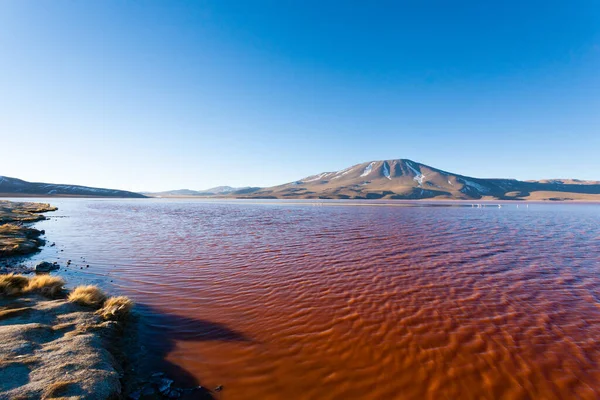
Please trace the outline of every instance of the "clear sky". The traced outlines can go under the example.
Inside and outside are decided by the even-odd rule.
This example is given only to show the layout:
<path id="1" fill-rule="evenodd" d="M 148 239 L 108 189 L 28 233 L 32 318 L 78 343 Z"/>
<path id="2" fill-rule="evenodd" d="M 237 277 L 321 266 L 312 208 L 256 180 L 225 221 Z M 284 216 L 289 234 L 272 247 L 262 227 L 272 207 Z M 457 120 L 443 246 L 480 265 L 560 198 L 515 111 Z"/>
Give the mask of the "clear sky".
<path id="1" fill-rule="evenodd" d="M 269 186 L 371 160 L 408 158 L 449 171 L 473 176 L 528 179 L 569 177 L 600 180 L 600 1 L 533 1 L 318 1 L 308 0 L 122 1 L 4 0 L 0 2 L 0 174 L 33 181 L 79 184 L 133 190 L 200 189 L 218 185 Z"/>

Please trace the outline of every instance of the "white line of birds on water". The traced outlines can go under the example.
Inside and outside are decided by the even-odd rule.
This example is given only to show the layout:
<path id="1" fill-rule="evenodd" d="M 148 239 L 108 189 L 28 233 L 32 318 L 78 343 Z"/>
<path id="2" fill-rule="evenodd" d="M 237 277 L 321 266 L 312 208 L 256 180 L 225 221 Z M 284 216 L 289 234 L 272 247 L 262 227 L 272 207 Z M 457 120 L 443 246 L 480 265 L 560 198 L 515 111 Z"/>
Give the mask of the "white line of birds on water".
<path id="1" fill-rule="evenodd" d="M 471 204 L 471 207 L 474 208 L 481 208 L 497 206 L 498 208 L 502 208 L 502 204 L 493 205 L 479 204 Z M 530 205 L 526 204 L 526 208 L 529 208 L 529 206 Z M 519 208 L 519 206 L 517 203 L 516 207 Z"/>

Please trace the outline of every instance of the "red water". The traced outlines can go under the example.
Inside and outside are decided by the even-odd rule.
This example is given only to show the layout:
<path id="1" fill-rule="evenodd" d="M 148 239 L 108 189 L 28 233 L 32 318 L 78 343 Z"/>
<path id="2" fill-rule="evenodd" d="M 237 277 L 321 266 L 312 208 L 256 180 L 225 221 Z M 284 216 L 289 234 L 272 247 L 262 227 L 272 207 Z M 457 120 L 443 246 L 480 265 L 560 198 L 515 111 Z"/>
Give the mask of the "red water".
<path id="1" fill-rule="evenodd" d="M 600 399 L 600 205 L 506 205 L 502 208 L 355 206 L 327 206 L 166 201 L 60 201 L 57 219 L 41 223 L 51 241 L 57 241 L 58 257 L 76 260 L 83 256 L 91 268 L 67 272 L 69 281 L 96 280 L 134 298 L 148 319 L 147 335 L 153 349 L 166 355 L 167 360 L 208 387 L 223 386 L 219 399 Z M 53 257 L 49 248 L 38 257 Z"/>

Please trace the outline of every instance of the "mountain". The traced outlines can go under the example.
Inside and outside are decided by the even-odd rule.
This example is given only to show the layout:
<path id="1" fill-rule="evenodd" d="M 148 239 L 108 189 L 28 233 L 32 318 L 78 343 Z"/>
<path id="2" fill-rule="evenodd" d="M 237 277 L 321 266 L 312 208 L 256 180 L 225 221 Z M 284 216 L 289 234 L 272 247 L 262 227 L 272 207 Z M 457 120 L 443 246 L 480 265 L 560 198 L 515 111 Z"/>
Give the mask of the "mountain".
<path id="1" fill-rule="evenodd" d="M 520 181 L 512 179 L 484 179 L 471 177 L 449 172 L 407 159 L 397 159 L 366 162 L 339 171 L 325 172 L 282 185 L 261 189 L 237 198 L 284 198 L 329 199 L 458 199 L 464 200 L 483 199 L 518 200 L 600 200 L 600 182 L 571 180 Z"/>
<path id="2" fill-rule="evenodd" d="M 238 187 L 238 188 L 227 186 L 220 186 L 212 188 L 198 191 L 186 189 L 175 190 L 159 192 L 142 192 L 143 194 L 154 197 L 202 197 L 232 195 L 245 195 L 261 189 L 257 187 Z"/>
<path id="3" fill-rule="evenodd" d="M 218 186 L 213 188 L 207 189 L 199 192 L 199 193 L 206 194 L 211 194 L 215 195 L 224 194 L 228 194 L 236 192 L 243 191 L 251 189 L 259 189 L 261 188 L 243 187 Z"/>
<path id="4" fill-rule="evenodd" d="M 36 183 L 29 182 L 14 178 L 0 176 L 0 196 L 31 196 L 75 196 L 98 197 L 138 198 L 144 198 L 144 195 L 127 191 L 89 187 L 83 186 L 58 184 Z"/>

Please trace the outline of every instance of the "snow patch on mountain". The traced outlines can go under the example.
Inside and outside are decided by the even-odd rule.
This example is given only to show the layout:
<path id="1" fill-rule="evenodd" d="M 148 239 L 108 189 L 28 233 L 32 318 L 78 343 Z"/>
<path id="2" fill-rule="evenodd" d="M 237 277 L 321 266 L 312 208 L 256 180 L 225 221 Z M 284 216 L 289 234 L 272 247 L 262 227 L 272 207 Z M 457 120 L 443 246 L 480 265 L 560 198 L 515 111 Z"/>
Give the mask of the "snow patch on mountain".
<path id="1" fill-rule="evenodd" d="M 417 181 L 419 186 L 422 186 L 423 182 L 425 178 L 425 175 L 423 174 L 413 166 L 412 166 L 410 162 L 407 161 L 406 164 L 413 172 L 415 175 L 416 176 L 412 179 L 416 181 Z"/>
<path id="2" fill-rule="evenodd" d="M 467 179 L 461 177 L 461 181 L 467 186 L 471 188 L 476 190 L 481 193 L 489 193 L 490 189 L 482 185 Z"/>
<path id="3" fill-rule="evenodd" d="M 383 173 L 386 178 L 390 180 L 391 180 L 390 171 L 388 164 L 384 160 L 383 167 Z"/>
<path id="4" fill-rule="evenodd" d="M 326 176 L 330 174 L 331 173 L 323 173 L 318 175 L 313 178 L 304 180 L 304 182 L 310 182 L 317 181 L 322 179 Z"/>
<path id="5" fill-rule="evenodd" d="M 356 167 L 357 166 L 353 166 L 337 172 L 334 177 L 331 178 L 331 180 L 337 179 L 353 171 Z"/>
<path id="6" fill-rule="evenodd" d="M 363 173 L 359 176 L 363 177 L 368 175 L 372 172 L 372 168 L 375 163 L 376 162 L 371 162 L 365 169 Z"/>

